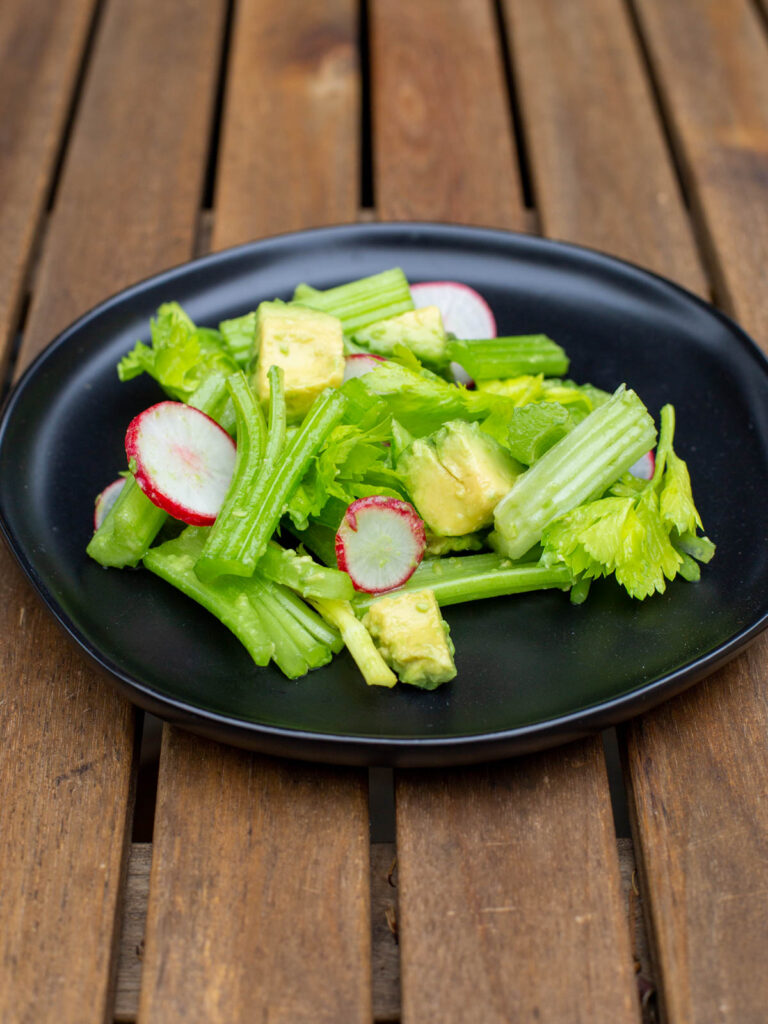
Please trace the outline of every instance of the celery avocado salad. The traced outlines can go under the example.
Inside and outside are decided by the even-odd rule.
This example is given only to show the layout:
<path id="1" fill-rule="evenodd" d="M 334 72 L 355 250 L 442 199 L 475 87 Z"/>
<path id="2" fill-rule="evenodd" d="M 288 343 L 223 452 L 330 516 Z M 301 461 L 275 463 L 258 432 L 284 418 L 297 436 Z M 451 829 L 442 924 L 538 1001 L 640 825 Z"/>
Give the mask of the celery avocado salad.
<path id="1" fill-rule="evenodd" d="M 163 304 L 150 324 L 151 344 L 138 342 L 116 367 L 121 381 L 149 373 L 168 397 L 135 416 L 126 433 L 127 470 L 98 496 L 89 555 L 106 568 L 143 566 L 209 610 L 238 637 L 258 666 L 273 662 L 291 679 L 326 664 L 346 645 L 368 685 L 404 683 L 431 690 L 456 676 L 453 647 L 442 606 L 551 588 L 569 592 L 573 605 L 586 601 L 592 581 L 608 576 L 634 600 L 661 593 L 678 575 L 693 583 L 714 553 L 693 501 L 687 465 L 674 450 L 675 416 L 672 405 L 661 408 L 658 428 L 638 395 L 620 380 L 612 393 L 568 379 L 569 357 L 546 335 L 496 336 L 494 316 L 478 292 L 455 282 L 409 283 L 401 269 L 393 269 L 323 291 L 299 283 L 291 301 L 262 301 L 254 311 L 211 327 L 197 326 L 176 302 Z"/>

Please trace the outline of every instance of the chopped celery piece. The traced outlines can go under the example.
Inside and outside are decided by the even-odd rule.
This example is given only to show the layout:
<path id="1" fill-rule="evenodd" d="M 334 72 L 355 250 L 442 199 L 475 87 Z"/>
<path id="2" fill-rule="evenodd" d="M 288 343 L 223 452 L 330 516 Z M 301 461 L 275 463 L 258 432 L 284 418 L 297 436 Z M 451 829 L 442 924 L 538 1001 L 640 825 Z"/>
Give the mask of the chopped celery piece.
<path id="1" fill-rule="evenodd" d="M 343 414 L 346 400 L 340 392 L 329 390 L 318 396 L 305 419 L 287 446 L 282 449 L 285 432 L 285 404 L 281 386 L 282 372 L 277 366 L 270 369 L 272 392 L 270 406 L 270 424 L 263 463 L 259 469 L 245 475 L 243 486 L 231 489 L 225 502 L 233 508 L 228 516 L 219 515 L 195 569 L 202 579 L 211 579 L 223 573 L 249 577 L 266 551 L 268 543 L 277 526 L 286 503 L 321 446 Z M 245 386 L 235 395 L 238 421 L 247 432 L 257 404 L 252 392 Z"/>
<path id="2" fill-rule="evenodd" d="M 364 677 L 367 684 L 393 687 L 398 679 L 388 666 L 377 649 L 371 636 L 363 624 L 357 619 L 350 603 L 346 601 L 320 599 L 312 602 L 324 619 L 340 631 L 345 644 Z"/>
<path id="3" fill-rule="evenodd" d="M 563 348 L 544 334 L 490 338 L 489 339 L 455 340 L 448 343 L 448 358 L 458 363 L 476 380 L 484 380 L 515 377 L 524 374 L 552 376 L 561 376 L 568 371 L 569 360 Z"/>
<path id="4" fill-rule="evenodd" d="M 490 540 L 498 551 L 514 560 L 520 558 L 538 541 L 549 524 L 582 503 L 598 497 L 624 472 L 655 444 L 656 432 L 652 419 L 636 393 L 622 385 L 608 402 L 596 409 L 521 475 L 495 509 L 495 531 Z"/>
<path id="5" fill-rule="evenodd" d="M 117 499 L 99 528 L 93 535 L 86 549 L 88 555 L 103 566 L 119 568 L 137 566 L 167 518 L 167 513 L 154 505 L 141 490 L 132 475 L 126 481 Z"/>
<path id="6" fill-rule="evenodd" d="M 311 552 L 315 555 L 327 566 L 333 567 L 337 566 L 335 547 L 336 529 L 310 518 L 306 529 L 297 529 L 289 520 L 286 524 L 291 533 Z"/>
<path id="7" fill-rule="evenodd" d="M 494 553 L 424 560 L 407 582 L 392 593 L 431 590 L 440 606 L 446 606 L 463 602 L 551 588 L 567 589 L 573 584 L 573 575 L 565 566 L 545 566 L 535 563 L 512 564 L 509 559 Z M 369 607 L 378 595 L 358 593 L 352 603 L 358 614 Z"/>
<path id="8" fill-rule="evenodd" d="M 269 579 L 289 587 L 305 597 L 330 598 L 349 600 L 354 596 L 354 588 L 348 573 L 316 563 L 309 555 L 299 555 L 295 551 L 283 548 L 274 541 L 270 541 L 266 551 L 258 565 L 258 571 Z"/>
<path id="9" fill-rule="evenodd" d="M 407 279 L 401 269 L 394 268 L 383 272 L 323 291 L 315 290 L 304 284 L 297 285 L 293 300 L 305 306 L 334 315 L 341 321 L 345 334 L 351 334 L 373 323 L 414 309 Z"/>
<path id="10" fill-rule="evenodd" d="M 206 528 L 189 527 L 178 537 L 146 552 L 143 559 L 144 566 L 203 606 L 232 631 L 246 648 L 257 665 L 265 666 L 273 655 L 275 647 L 273 635 L 265 626 L 261 617 L 245 593 L 242 580 L 226 576 L 211 583 L 202 583 L 194 571 L 194 563 L 202 547 Z"/>

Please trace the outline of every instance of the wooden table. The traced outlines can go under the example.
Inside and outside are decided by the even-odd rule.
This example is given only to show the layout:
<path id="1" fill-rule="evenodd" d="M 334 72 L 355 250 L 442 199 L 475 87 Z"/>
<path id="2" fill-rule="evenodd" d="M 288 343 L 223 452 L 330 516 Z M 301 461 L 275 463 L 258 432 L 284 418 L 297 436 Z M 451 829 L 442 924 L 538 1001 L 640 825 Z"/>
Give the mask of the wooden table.
<path id="1" fill-rule="evenodd" d="M 117 1019 L 147 1022 L 358 1022 L 401 1018 L 407 1022 L 535 1022 L 617 1024 L 651 1019 L 651 986 L 664 1021 L 763 1024 L 768 1018 L 768 643 L 764 637 L 716 676 L 618 732 L 638 872 L 631 878 L 631 851 L 616 839 L 603 746 L 599 737 L 542 755 L 470 770 L 395 773 L 397 873 L 388 878 L 393 848 L 369 843 L 368 773 L 269 760 L 164 728 L 152 845 L 130 845 L 141 718 L 64 640 L 6 552 L 1 550 L 0 819 L 0 1022 L 76 1024 Z M 60 329 L 109 292 L 200 253 L 278 232 L 363 218 L 444 220 L 516 229 L 585 243 L 639 262 L 716 301 L 764 343 L 768 335 L 768 6 L 762 0 L 370 0 L 2 0 L 0 7 L 0 344 L 13 378 Z M 638 901 L 644 906 L 653 962 L 638 973 Z"/>

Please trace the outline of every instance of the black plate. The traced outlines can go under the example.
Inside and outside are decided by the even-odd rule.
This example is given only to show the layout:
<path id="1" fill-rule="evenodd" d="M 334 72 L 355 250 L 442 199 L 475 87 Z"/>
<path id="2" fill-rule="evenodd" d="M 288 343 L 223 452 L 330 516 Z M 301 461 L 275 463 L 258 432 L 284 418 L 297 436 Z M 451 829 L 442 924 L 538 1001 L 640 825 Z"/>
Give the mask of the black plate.
<path id="1" fill-rule="evenodd" d="M 75 641 L 106 670 L 129 699 L 161 716 L 221 740 L 275 754 L 343 763 L 444 764 L 478 761 L 553 745 L 627 718 L 675 694 L 732 656 L 766 625 L 768 610 L 768 364 L 754 344 L 726 317 L 676 286 L 622 262 L 579 248 L 501 232 L 445 226 L 401 224 L 339 227 L 285 236 L 219 253 L 141 283 L 96 308 L 58 337 L 24 376 L 7 403 L 0 426 L 0 507 L 4 536 L 41 596 Z M 586 605 L 574 607 L 562 592 L 545 592 L 448 608 L 459 677 L 431 694 L 399 685 L 393 692 L 366 687 L 347 655 L 300 681 L 289 682 L 275 669 L 257 669 L 231 635 L 197 606 L 145 571 L 104 570 L 85 557 L 94 495 L 124 467 L 123 431 L 134 414 L 160 397 L 151 379 L 118 384 L 114 365 L 138 337 L 146 337 L 148 319 L 162 301 L 176 299 L 203 325 L 250 310 L 262 298 L 288 297 L 299 280 L 324 287 L 400 264 L 412 281 L 455 278 L 479 289 L 494 310 L 501 333 L 548 332 L 568 350 L 573 377 L 611 390 L 625 380 L 638 390 L 653 414 L 668 400 L 678 409 L 677 450 L 689 463 L 700 513 L 719 551 L 696 586 L 676 580 L 662 597 L 632 603 L 611 581 L 595 586 Z"/>

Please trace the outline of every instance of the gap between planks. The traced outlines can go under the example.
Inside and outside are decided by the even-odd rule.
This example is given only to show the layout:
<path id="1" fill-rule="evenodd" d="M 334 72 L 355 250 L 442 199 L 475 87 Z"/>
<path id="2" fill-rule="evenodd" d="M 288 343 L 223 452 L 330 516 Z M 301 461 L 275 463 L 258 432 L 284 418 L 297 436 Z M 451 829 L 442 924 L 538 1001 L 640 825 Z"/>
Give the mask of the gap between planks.
<path id="1" fill-rule="evenodd" d="M 400 1020 L 399 950 L 397 943 L 397 875 L 394 843 L 374 842 L 371 847 L 372 969 L 372 985 L 374 1020 L 378 1024 L 391 1024 Z M 144 932 L 147 910 L 152 852 L 152 843 L 133 843 L 130 852 L 124 901 L 122 930 L 119 945 L 114 1021 L 127 1024 L 136 1020 L 141 982 Z M 657 1024 L 658 1017 L 648 944 L 644 925 L 642 901 L 638 885 L 632 840 L 620 837 L 617 841 L 625 911 L 627 916 L 644 1024 Z"/>

